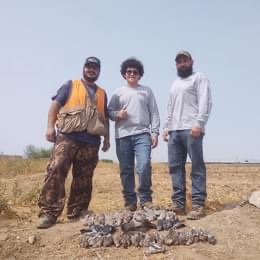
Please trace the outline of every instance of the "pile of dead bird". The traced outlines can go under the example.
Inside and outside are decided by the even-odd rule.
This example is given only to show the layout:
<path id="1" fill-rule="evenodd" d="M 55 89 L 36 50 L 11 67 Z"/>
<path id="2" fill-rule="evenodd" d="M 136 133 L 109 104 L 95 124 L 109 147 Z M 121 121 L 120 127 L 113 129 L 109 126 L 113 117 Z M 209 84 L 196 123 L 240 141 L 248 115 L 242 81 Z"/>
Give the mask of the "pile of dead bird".
<path id="1" fill-rule="evenodd" d="M 80 246 L 84 248 L 94 247 L 93 248 L 114 246 L 118 247 L 127 248 L 130 246 L 141 247 L 148 247 L 151 253 L 162 252 L 166 250 L 165 246 L 178 245 L 189 245 L 200 242 L 212 244 L 216 244 L 216 239 L 209 231 L 199 228 L 188 228 L 184 223 L 178 219 L 173 211 L 164 209 L 156 208 L 146 208 L 132 212 L 126 211 L 107 214 L 96 214 L 86 215 L 83 221 L 84 228 L 81 229 L 80 242 Z"/>

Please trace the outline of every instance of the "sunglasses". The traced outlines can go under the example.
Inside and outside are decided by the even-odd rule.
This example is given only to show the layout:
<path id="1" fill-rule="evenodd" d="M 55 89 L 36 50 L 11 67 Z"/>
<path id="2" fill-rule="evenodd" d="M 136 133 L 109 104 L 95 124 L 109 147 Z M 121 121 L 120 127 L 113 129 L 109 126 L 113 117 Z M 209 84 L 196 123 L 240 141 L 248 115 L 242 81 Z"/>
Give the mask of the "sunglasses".
<path id="1" fill-rule="evenodd" d="M 140 73 L 136 70 L 128 70 L 127 69 L 126 74 L 131 75 L 131 74 L 136 75 L 138 75 Z"/>

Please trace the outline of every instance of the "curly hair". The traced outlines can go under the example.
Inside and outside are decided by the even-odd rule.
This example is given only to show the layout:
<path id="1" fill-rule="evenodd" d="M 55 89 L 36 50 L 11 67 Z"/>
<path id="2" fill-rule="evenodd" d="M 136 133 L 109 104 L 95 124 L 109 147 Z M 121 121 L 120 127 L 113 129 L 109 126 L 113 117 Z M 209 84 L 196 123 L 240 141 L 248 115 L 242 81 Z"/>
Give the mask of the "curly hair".
<path id="1" fill-rule="evenodd" d="M 138 70 L 140 77 L 142 77 L 144 73 L 144 71 L 143 64 L 137 59 L 133 57 L 126 59 L 121 65 L 121 69 L 120 71 L 122 76 L 125 78 L 125 76 L 127 69 L 131 67 L 132 68 L 136 68 Z"/>

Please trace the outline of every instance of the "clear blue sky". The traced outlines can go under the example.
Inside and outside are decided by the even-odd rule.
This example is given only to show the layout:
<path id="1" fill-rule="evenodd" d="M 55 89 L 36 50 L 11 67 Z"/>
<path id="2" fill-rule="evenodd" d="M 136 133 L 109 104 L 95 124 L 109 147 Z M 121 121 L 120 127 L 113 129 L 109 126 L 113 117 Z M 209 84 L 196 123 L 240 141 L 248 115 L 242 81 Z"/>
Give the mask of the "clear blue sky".
<path id="1" fill-rule="evenodd" d="M 174 58 L 177 51 L 184 49 L 190 51 L 193 57 L 195 70 L 205 73 L 212 83 L 213 107 L 204 142 L 204 152 L 206 161 L 227 161 L 260 160 L 260 101 L 259 71 L 260 51 L 260 0 L 217 0 L 213 1 L 199 0 L 180 1 L 174 0 L 134 0 L 130 1 L 116 0 L 103 1 L 75 0 L 44 0 L 5 1 L 1 0 L 0 15 L 1 42 L 0 40 L 1 117 L 0 154 L 22 154 L 26 145 L 32 144 L 38 147 L 52 147 L 45 139 L 45 133 L 47 121 L 47 113 L 50 103 L 50 98 L 65 81 L 81 77 L 83 64 L 86 57 L 94 55 L 102 60 L 102 69 L 98 84 L 106 88 L 109 99 L 114 89 L 125 83 L 119 72 L 121 62 L 130 56 L 135 56 L 143 62 L 146 71 L 140 83 L 151 87 L 156 97 L 162 121 L 164 120 L 170 84 L 176 77 Z M 160 137 L 159 147 L 154 150 L 152 155 L 153 161 L 167 161 L 167 147 Z M 111 150 L 107 153 L 100 152 L 100 158 L 107 158 L 116 160 L 114 140 L 114 127 L 111 123 Z"/>

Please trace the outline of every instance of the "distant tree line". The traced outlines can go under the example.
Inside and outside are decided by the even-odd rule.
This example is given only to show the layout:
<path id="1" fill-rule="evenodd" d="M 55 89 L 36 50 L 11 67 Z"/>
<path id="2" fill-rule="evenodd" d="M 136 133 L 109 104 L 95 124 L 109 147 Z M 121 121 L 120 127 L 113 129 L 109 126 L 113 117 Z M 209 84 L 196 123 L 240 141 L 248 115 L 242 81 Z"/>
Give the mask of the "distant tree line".
<path id="1" fill-rule="evenodd" d="M 102 159 L 99 161 L 106 163 L 113 163 L 113 160 L 107 159 Z"/>
<path id="2" fill-rule="evenodd" d="M 45 158 L 49 158 L 52 152 L 52 148 L 47 149 L 45 148 L 38 148 L 33 145 L 28 145 L 24 150 L 24 156 L 29 159 L 36 159 Z"/>
<path id="3" fill-rule="evenodd" d="M 29 158 L 27 159 L 32 159 L 49 158 L 51 156 L 53 148 L 45 149 L 47 148 L 38 148 L 33 145 L 29 145 L 25 147 L 24 152 L 24 157 Z M 99 161 L 106 163 L 113 163 L 113 160 L 107 159 L 102 159 Z"/>

